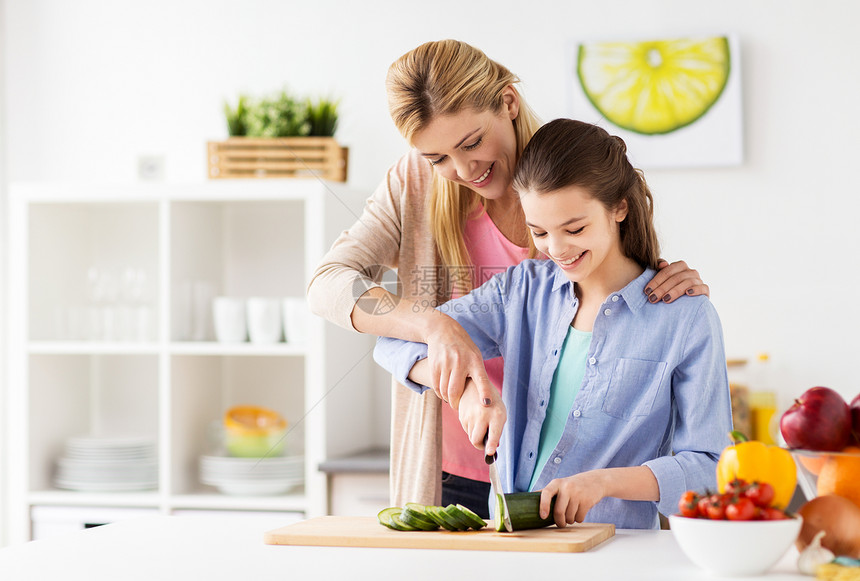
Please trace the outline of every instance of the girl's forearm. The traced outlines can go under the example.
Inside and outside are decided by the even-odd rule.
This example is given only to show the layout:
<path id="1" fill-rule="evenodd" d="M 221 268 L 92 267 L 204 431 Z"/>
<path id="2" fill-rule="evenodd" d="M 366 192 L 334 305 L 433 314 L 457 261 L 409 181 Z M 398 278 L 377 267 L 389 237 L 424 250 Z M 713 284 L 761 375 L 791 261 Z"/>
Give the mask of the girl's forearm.
<path id="1" fill-rule="evenodd" d="M 409 379 L 418 384 L 426 386 L 430 386 L 431 384 L 430 367 L 427 359 L 421 359 L 414 364 L 408 376 Z"/>
<path id="2" fill-rule="evenodd" d="M 646 466 L 637 466 L 633 467 L 609 468 L 599 469 L 604 486 L 606 496 L 635 501 L 652 501 L 656 502 L 660 499 L 658 482 L 651 469 Z"/>

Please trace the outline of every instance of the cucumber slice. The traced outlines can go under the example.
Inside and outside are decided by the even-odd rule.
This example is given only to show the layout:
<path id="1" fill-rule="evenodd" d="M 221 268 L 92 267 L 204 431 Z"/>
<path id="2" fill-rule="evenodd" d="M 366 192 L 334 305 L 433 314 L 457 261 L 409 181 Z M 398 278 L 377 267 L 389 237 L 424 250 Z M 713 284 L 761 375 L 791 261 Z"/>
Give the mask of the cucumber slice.
<path id="1" fill-rule="evenodd" d="M 421 529 L 412 526 L 404 522 L 401 518 L 402 511 L 397 513 L 393 513 L 391 517 L 392 522 L 392 526 L 395 530 L 402 531 L 416 531 Z"/>
<path id="2" fill-rule="evenodd" d="M 458 525 L 458 530 L 464 531 L 470 529 L 470 522 L 455 504 L 450 504 L 443 508 L 444 512 Z"/>
<path id="3" fill-rule="evenodd" d="M 460 504 L 455 505 L 460 511 L 463 516 L 470 522 L 470 528 L 478 530 L 485 528 L 487 524 L 486 521 L 477 514 L 468 508 Z"/>
<path id="4" fill-rule="evenodd" d="M 459 531 L 458 525 L 447 516 L 441 506 L 426 506 L 426 514 L 435 521 L 441 527 L 449 531 Z"/>
<path id="5" fill-rule="evenodd" d="M 399 514 L 402 510 L 398 507 L 389 507 L 380 511 L 377 516 L 379 523 L 388 528 L 395 530 L 397 530 L 394 525 L 392 521 L 392 517 L 395 513 Z"/>
<path id="6" fill-rule="evenodd" d="M 400 517 L 403 522 L 417 529 L 430 531 L 438 529 L 439 525 L 427 515 L 424 506 L 413 503 L 407 503 L 401 513 Z"/>
<path id="7" fill-rule="evenodd" d="M 404 506 L 402 511 L 407 512 L 415 516 L 420 519 L 428 521 L 432 520 L 426 513 L 427 506 L 411 502 L 407 502 Z"/>

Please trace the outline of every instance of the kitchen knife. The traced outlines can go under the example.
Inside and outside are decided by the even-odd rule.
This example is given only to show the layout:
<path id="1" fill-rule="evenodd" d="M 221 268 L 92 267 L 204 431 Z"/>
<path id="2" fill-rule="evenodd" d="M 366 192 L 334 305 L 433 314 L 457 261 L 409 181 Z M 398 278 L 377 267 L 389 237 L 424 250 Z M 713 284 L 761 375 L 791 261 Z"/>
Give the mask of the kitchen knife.
<path id="1" fill-rule="evenodd" d="M 500 503 L 497 503 L 497 510 L 503 510 L 503 520 L 506 532 L 513 532 L 512 524 L 510 518 L 508 509 L 502 486 L 500 477 L 496 463 L 497 455 L 497 451 L 492 455 L 485 455 L 485 461 L 489 466 L 489 470 L 490 482 L 494 492 L 500 499 Z M 485 444 L 487 438 L 485 435 Z"/>

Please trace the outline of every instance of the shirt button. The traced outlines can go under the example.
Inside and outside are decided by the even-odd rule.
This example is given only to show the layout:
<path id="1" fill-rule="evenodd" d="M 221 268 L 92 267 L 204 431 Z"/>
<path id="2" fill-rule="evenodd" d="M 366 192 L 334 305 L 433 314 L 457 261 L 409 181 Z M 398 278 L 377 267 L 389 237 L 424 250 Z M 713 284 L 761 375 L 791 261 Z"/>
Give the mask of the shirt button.
<path id="1" fill-rule="evenodd" d="M 573 416 L 578 418 L 579 417 L 581 416 L 581 412 L 580 410 L 576 410 L 573 412 Z"/>
<path id="2" fill-rule="evenodd" d="M 589 363 L 593 365 L 594 364 L 596 363 L 596 359 L 595 357 L 591 357 L 590 359 L 589 357 Z"/>
<path id="3" fill-rule="evenodd" d="M 554 350 L 553 353 L 554 356 L 557 356 L 558 354 L 558 350 Z"/>
<path id="4" fill-rule="evenodd" d="M 605 315 L 608 316 L 611 314 L 611 309 L 609 309 L 607 308 L 604 312 Z"/>
<path id="5" fill-rule="evenodd" d="M 540 405 L 542 408 L 545 404 L 545 400 L 541 400 Z"/>
<path id="6" fill-rule="evenodd" d="M 529 457 L 530 459 L 534 457 L 534 452 L 529 452 Z"/>
<path id="7" fill-rule="evenodd" d="M 560 457 L 556 457 L 553 461 L 555 464 L 559 464 L 561 462 L 561 458 Z"/>
<path id="8" fill-rule="evenodd" d="M 615 295 L 611 298 L 612 302 L 617 302 L 619 299 L 618 295 Z"/>

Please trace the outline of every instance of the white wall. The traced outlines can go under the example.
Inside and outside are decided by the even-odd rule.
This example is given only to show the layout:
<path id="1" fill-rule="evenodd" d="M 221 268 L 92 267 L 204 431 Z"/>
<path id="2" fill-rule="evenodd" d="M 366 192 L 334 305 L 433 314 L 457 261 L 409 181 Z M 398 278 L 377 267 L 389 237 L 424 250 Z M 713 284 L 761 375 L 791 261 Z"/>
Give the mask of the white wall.
<path id="1" fill-rule="evenodd" d="M 6 396 L 5 383 L 7 343 L 7 300 L 6 296 L 7 280 L 7 254 L 5 250 L 8 246 L 8 231 L 6 222 L 4 218 L 7 214 L 6 191 L 6 172 L 5 141 L 6 129 L 5 100 L 5 80 L 6 76 L 5 59 L 0 61 L 0 523 L 6 522 L 7 499 L 6 478 L 1 477 L 7 473 L 7 440 L 5 426 L 6 412 Z M 5 30 L 5 0 L 0 0 L 0 38 L 4 38 Z M 6 527 L 0 527 L 0 548 L 6 544 Z M 0 51 L 5 52 L 5 47 L 0 46 Z"/>
<path id="2" fill-rule="evenodd" d="M 402 53 L 427 40 L 452 37 L 471 42 L 522 76 L 526 97 L 545 119 L 568 115 L 565 50 L 570 40 L 633 35 L 639 37 L 731 32 L 738 34 L 742 52 L 746 163 L 727 169 L 652 171 L 647 176 L 656 197 L 664 257 L 685 260 L 701 271 L 723 320 L 729 356 L 748 357 L 763 349 L 773 355 L 772 377 L 785 401 L 816 384 L 829 385 L 851 398 L 860 390 L 853 368 L 860 312 L 851 295 L 860 278 L 850 258 L 860 242 L 853 218 L 860 206 L 854 168 L 860 151 L 860 118 L 857 113 L 860 4 L 847 0 L 728 0 L 708 3 L 683 0 L 517 1 L 473 2 L 441 0 L 413 5 L 402 0 L 289 2 L 276 0 L 150 0 L 146 2 L 83 0 L 7 0 L 8 34 L 5 38 L 8 180 L 134 180 L 138 155 L 164 154 L 168 180 L 205 179 L 205 140 L 226 137 L 221 105 L 242 91 L 257 94 L 286 87 L 301 94 L 334 94 L 344 98 L 339 139 L 350 148 L 350 183 L 370 191 L 406 147 L 387 116 L 383 82 L 388 65 Z"/>

